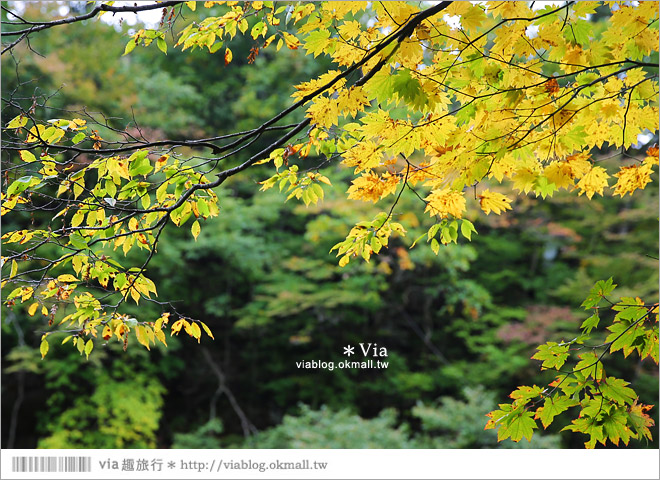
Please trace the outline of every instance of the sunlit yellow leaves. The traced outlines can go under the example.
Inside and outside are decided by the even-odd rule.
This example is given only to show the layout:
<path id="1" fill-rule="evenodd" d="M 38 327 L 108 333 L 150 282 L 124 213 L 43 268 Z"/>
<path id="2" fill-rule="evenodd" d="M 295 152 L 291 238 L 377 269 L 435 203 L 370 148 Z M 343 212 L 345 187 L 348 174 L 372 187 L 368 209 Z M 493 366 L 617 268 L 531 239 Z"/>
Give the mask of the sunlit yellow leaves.
<path id="1" fill-rule="evenodd" d="M 196 241 L 200 233 L 201 229 L 200 225 L 198 221 L 196 221 L 192 224 L 191 231 L 191 232 L 195 240 Z"/>
<path id="2" fill-rule="evenodd" d="M 42 338 L 39 349 L 42 359 L 45 357 L 49 350 L 49 345 L 45 335 Z"/>
<path id="3" fill-rule="evenodd" d="M 441 217 L 447 217 L 451 215 L 456 218 L 461 218 L 466 208 L 466 200 L 462 192 L 455 191 L 448 188 L 440 190 L 435 190 L 425 198 L 426 204 L 425 212 L 429 212 L 431 216 L 437 215 Z"/>
<path id="4" fill-rule="evenodd" d="M 589 160 L 590 157 L 589 154 L 583 153 L 579 153 L 574 155 L 568 156 L 566 159 L 566 163 L 570 168 L 571 173 L 570 173 L 573 178 L 581 178 L 589 172 L 590 172 L 592 168 L 592 164 Z"/>
<path id="5" fill-rule="evenodd" d="M 36 160 L 35 156 L 30 151 L 24 150 L 20 150 L 19 153 L 20 159 L 24 162 L 28 163 L 35 162 Z"/>
<path id="6" fill-rule="evenodd" d="M 521 192 L 527 193 L 534 189 L 536 181 L 538 177 L 538 173 L 534 170 L 530 168 L 520 168 L 515 171 L 515 174 L 513 178 L 514 184 L 513 188 L 518 190 Z"/>
<path id="7" fill-rule="evenodd" d="M 224 63 L 226 67 L 231 62 L 233 58 L 233 54 L 231 50 L 232 49 L 227 48 L 225 49 L 224 58 Z"/>
<path id="8" fill-rule="evenodd" d="M 496 192 L 492 192 L 486 189 L 478 196 L 482 210 L 489 215 L 491 211 L 498 215 L 507 210 L 511 210 L 511 205 L 510 207 L 511 200 L 504 195 Z"/>
<path id="9" fill-rule="evenodd" d="M 341 91 L 337 99 L 337 108 L 343 113 L 350 113 L 354 118 L 359 111 L 363 111 L 365 107 L 369 103 L 361 87 L 351 87 L 350 89 Z"/>
<path id="10" fill-rule="evenodd" d="M 651 165 L 651 166 L 660 164 L 659 163 L 659 148 L 656 146 L 648 149 L 646 153 L 646 156 L 644 160 L 644 164 Z"/>
<path id="11" fill-rule="evenodd" d="M 320 127 L 330 128 L 333 125 L 337 124 L 337 118 L 339 114 L 338 100 L 322 96 L 323 97 L 316 97 L 313 104 L 308 108 L 306 116 L 312 119 L 313 123 Z"/>
<path id="12" fill-rule="evenodd" d="M 381 164 L 382 158 L 382 154 L 379 145 L 371 141 L 365 141 L 359 143 L 343 154 L 343 164 L 349 167 L 356 167 L 355 172 L 356 174 L 362 171 L 372 169 L 377 167 Z"/>
<path id="13" fill-rule="evenodd" d="M 604 168 L 596 166 L 593 166 L 590 171 L 583 176 L 576 186 L 580 190 L 579 195 L 585 194 L 590 200 L 596 192 L 602 196 L 604 188 L 608 186 L 608 180 L 609 176 Z"/>
<path id="14" fill-rule="evenodd" d="M 27 116 L 21 115 L 17 115 L 19 116 L 14 117 L 11 121 L 7 123 L 6 127 L 9 129 L 18 129 L 26 125 L 28 120 Z"/>
<path id="15" fill-rule="evenodd" d="M 39 306 L 39 303 L 37 302 L 33 302 L 35 303 L 31 304 L 27 311 L 28 315 L 33 316 L 34 316 Z"/>
<path id="16" fill-rule="evenodd" d="M 386 173 L 382 175 L 378 175 L 370 171 L 353 180 L 351 185 L 347 191 L 349 199 L 368 201 L 376 203 L 380 199 L 396 192 L 396 189 L 400 179 L 397 176 Z"/>
<path id="17" fill-rule="evenodd" d="M 614 195 L 618 195 L 623 197 L 626 193 L 632 194 L 636 189 L 644 189 L 647 184 L 651 182 L 652 166 L 648 164 L 644 164 L 642 165 L 635 165 L 627 167 L 621 167 L 620 171 L 614 175 L 618 180 L 614 187 Z"/>
<path id="18" fill-rule="evenodd" d="M 349 13 L 356 13 L 366 8 L 368 2 L 364 1 L 334 1 L 330 2 L 324 2 L 322 5 L 323 12 L 330 15 L 333 18 L 342 18 Z"/>
<path id="19" fill-rule="evenodd" d="M 298 40 L 298 38 L 291 34 L 285 31 L 281 31 L 285 43 L 288 48 L 292 50 L 296 50 L 300 45 L 300 40 Z"/>
<path id="20" fill-rule="evenodd" d="M 147 350 L 150 350 L 150 344 L 146 329 L 150 327 L 146 327 L 143 325 L 138 325 L 135 329 L 135 333 L 137 341 L 141 344 L 147 348 Z"/>
<path id="21" fill-rule="evenodd" d="M 296 92 L 291 95 L 293 97 L 299 100 L 314 93 L 334 80 L 341 72 L 337 70 L 331 70 L 315 79 L 295 85 Z M 340 79 L 330 87 L 327 90 L 330 95 L 338 89 L 342 88 L 346 82 L 345 79 Z"/>
<path id="22" fill-rule="evenodd" d="M 388 246 L 390 236 L 396 232 L 405 237 L 406 231 L 400 223 L 395 222 L 391 222 L 391 218 L 385 213 L 381 212 L 371 222 L 367 221 L 359 222 L 356 226 L 352 228 L 345 240 L 334 245 L 330 251 L 337 251 L 337 257 L 341 256 L 338 266 L 342 267 L 348 264 L 352 255 L 355 256 L 361 255 L 364 260 L 368 261 L 373 253 L 378 253 L 382 247 Z"/>
<path id="23" fill-rule="evenodd" d="M 557 188 L 567 188 L 574 185 L 573 172 L 571 166 L 567 162 L 559 161 L 555 161 L 547 165 L 543 172 L 546 178 L 551 182 L 555 184 Z"/>

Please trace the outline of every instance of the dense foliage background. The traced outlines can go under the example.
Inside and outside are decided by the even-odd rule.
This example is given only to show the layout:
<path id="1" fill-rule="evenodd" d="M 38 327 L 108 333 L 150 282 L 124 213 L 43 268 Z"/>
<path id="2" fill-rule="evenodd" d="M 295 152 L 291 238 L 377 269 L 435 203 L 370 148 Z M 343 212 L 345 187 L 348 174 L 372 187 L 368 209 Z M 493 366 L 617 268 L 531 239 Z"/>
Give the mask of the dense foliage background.
<path id="1" fill-rule="evenodd" d="M 353 262 L 341 269 L 329 251 L 358 219 L 374 216 L 371 205 L 346 200 L 344 173 L 334 166 L 323 171 L 336 185 L 317 208 L 286 201 L 275 189 L 258 194 L 258 182 L 269 176 L 264 166 L 227 180 L 219 191 L 221 216 L 206 225 L 195 243 L 184 230 L 168 229 L 148 273 L 159 287 L 159 297 L 175 300 L 176 309 L 209 324 L 217 340 L 203 339 L 201 346 L 186 336 L 168 338 L 169 348 L 147 351 L 136 346 L 125 352 L 113 342 L 86 361 L 72 350 L 54 347 L 43 362 L 38 351 L 40 325 L 20 308 L 2 311 L 2 446 L 6 448 L 208 448 L 231 447 L 266 448 L 439 448 L 582 447 L 583 438 L 563 431 L 560 420 L 529 443 L 497 442 L 495 431 L 483 431 L 486 416 L 516 386 L 550 381 L 530 358 L 539 342 L 573 338 L 585 315 L 578 307 L 594 281 L 613 276 L 622 294 L 657 299 L 658 203 L 657 182 L 623 200 L 562 195 L 540 202 L 531 196 L 520 199 L 514 212 L 488 219 L 475 208 L 468 217 L 479 231 L 471 243 L 442 247 L 437 257 L 426 244 L 410 251 L 410 243 L 429 228 L 431 219 L 407 213 L 406 224 L 416 228 L 369 263 Z M 53 115 L 63 108 L 113 113 L 109 125 L 121 129 L 136 119 L 144 137 L 199 138 L 253 127 L 289 104 L 293 85 L 323 72 L 330 66 L 294 51 L 264 52 L 248 65 L 251 42 L 237 38 L 230 66 L 207 53 L 171 51 L 155 56 L 156 44 L 121 58 L 130 27 L 90 21 L 42 32 L 29 46 L 42 56 L 32 55 L 24 44 L 2 62 L 2 98 L 15 90 L 26 99 L 59 91 L 49 100 Z M 308 370 L 296 368 L 295 362 L 305 360 L 341 361 L 344 345 L 374 342 L 389 349 L 387 370 Z M 608 371 L 632 381 L 643 403 L 658 404 L 658 372 L 654 363 L 605 359 Z M 141 314 L 159 316 L 157 305 L 140 304 Z M 26 5 L 55 16 L 56 4 Z M 29 225 L 31 219 L 14 217 L 7 229 Z M 631 441 L 633 448 L 659 446 L 656 427 L 653 444 Z M 414 200 L 403 193 L 399 211 Z M 3 108 L 2 124 L 16 114 Z M 70 7 L 84 9 L 84 1 Z"/>

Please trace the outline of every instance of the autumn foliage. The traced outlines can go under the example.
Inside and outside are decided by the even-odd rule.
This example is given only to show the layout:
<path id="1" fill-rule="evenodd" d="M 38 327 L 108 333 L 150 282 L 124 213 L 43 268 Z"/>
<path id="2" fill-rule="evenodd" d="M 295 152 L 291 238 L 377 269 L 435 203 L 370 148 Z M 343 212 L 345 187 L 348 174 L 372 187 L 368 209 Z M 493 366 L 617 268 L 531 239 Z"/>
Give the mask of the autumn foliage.
<path id="1" fill-rule="evenodd" d="M 478 232 L 466 214 L 473 205 L 487 215 L 506 215 L 525 195 L 544 200 L 562 189 L 581 197 L 633 195 L 651 182 L 658 166 L 658 146 L 649 146 L 641 157 L 630 152 L 643 134 L 658 134 L 658 66 L 650 59 L 658 50 L 658 2 L 569 3 L 536 9 L 527 2 L 438 2 L 427 6 L 406 2 L 336 2 L 289 4 L 254 2 L 166 2 L 159 28 L 136 30 L 127 41 L 124 56 L 139 48 L 202 50 L 228 69 L 236 59 L 230 42 L 237 36 L 250 37 L 254 43 L 249 59 L 287 49 L 331 61 L 333 69 L 292 87 L 291 106 L 251 130 L 211 138 L 144 142 L 121 130 L 104 139 L 85 117 L 38 118 L 32 109 L 15 103 L 20 113 L 3 124 L 5 182 L 2 189 L 2 215 L 15 216 L 49 207 L 49 220 L 3 234 L 3 302 L 42 317 L 46 328 L 39 351 L 46 357 L 53 333 L 67 332 L 61 343 L 88 357 L 102 340 L 142 344 L 146 349 L 182 332 L 197 340 L 214 335 L 203 322 L 164 310 L 160 318 L 133 318 L 122 311 L 126 303 L 155 300 L 158 288 L 147 273 L 163 230 L 171 225 L 188 229 L 196 241 L 206 221 L 223 213 L 216 191 L 225 180 L 259 164 L 271 171 L 260 183 L 261 190 L 280 189 L 283 199 L 315 205 L 332 183 L 309 158 L 342 165 L 350 174 L 347 199 L 383 205 L 381 212 L 356 224 L 332 250 L 341 267 L 360 257 L 367 261 L 408 230 L 404 220 L 397 219 L 399 197 L 407 188 L 419 199 L 419 210 L 436 221 L 415 243 L 428 243 L 435 253 L 451 244 L 470 240 Z M 524 386 L 511 393 L 512 402 L 491 413 L 487 428 L 498 428 L 498 438 L 529 439 L 540 421 L 544 429 L 558 415 L 575 407 L 580 411 L 567 429 L 589 435 L 586 447 L 650 437 L 652 421 L 626 381 L 606 375 L 602 355 L 619 353 L 658 360 L 658 307 L 634 297 L 611 301 L 612 280 L 595 286 L 583 305 L 591 314 L 574 340 L 541 344 L 533 358 L 559 375 L 548 387 Z M 174 43 L 166 34 L 179 19 L 177 12 L 209 8 L 224 4 L 223 14 L 180 26 Z M 602 302 L 613 312 L 604 344 L 590 345 L 591 331 L 601 326 Z M 248 157 L 245 149 L 267 132 L 278 134 L 275 141 Z M 621 166 L 609 170 L 599 163 L 604 155 L 621 155 Z M 603 29 L 588 20 L 596 12 L 608 16 Z M 18 41 L 39 32 L 39 28 L 13 34 Z M 296 111 L 302 112 L 297 123 L 286 124 Z M 145 254 L 132 264 L 136 250 Z M 109 4 L 96 13 L 117 8 Z"/>

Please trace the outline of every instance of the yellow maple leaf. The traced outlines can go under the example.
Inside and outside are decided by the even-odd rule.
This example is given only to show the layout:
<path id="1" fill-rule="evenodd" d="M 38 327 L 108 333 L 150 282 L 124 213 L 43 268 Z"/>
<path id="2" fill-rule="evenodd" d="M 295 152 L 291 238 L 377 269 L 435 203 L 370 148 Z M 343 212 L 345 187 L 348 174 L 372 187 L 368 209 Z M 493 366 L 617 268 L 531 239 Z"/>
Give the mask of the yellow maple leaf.
<path id="1" fill-rule="evenodd" d="M 337 123 L 337 119 L 339 112 L 337 100 L 325 97 L 316 97 L 312 106 L 308 108 L 306 116 L 311 118 L 313 122 L 318 126 L 328 128 Z"/>
<path id="2" fill-rule="evenodd" d="M 566 162 L 555 161 L 550 163 L 544 170 L 544 174 L 550 182 L 555 184 L 557 188 L 566 188 L 574 185 L 572 170 L 571 166 Z"/>
<path id="3" fill-rule="evenodd" d="M 359 36 L 362 34 L 362 25 L 358 21 L 354 20 L 344 21 L 344 23 L 338 27 L 338 32 L 341 38 L 345 40 L 349 40 Z"/>
<path id="4" fill-rule="evenodd" d="M 566 163 L 571 167 L 571 175 L 575 178 L 580 178 L 590 172 L 592 168 L 592 164 L 589 160 L 590 156 L 588 153 L 579 153 L 566 157 Z"/>
<path id="5" fill-rule="evenodd" d="M 487 188 L 479 195 L 480 205 L 483 211 L 488 214 L 492 211 L 498 215 L 507 210 L 511 210 L 511 205 L 510 207 L 511 200 L 504 195 L 496 192 L 490 192 Z"/>
<path id="6" fill-rule="evenodd" d="M 492 166 L 490 168 L 489 177 L 496 177 L 497 181 L 501 183 L 505 176 L 510 178 L 514 173 L 518 163 L 512 155 L 508 154 L 502 158 L 493 162 Z"/>
<path id="7" fill-rule="evenodd" d="M 646 153 L 647 155 L 644 160 L 644 164 L 651 165 L 658 165 L 659 163 L 659 159 L 660 149 L 656 146 L 649 148 Z"/>
<path id="8" fill-rule="evenodd" d="M 382 154 L 378 145 L 371 141 L 366 141 L 358 144 L 343 154 L 344 159 L 342 163 L 350 167 L 356 166 L 355 173 L 359 173 L 360 171 L 372 169 L 380 165 L 382 157 Z"/>
<path id="9" fill-rule="evenodd" d="M 640 166 L 635 165 L 627 167 L 621 167 L 619 172 L 614 175 L 618 180 L 614 187 L 614 195 L 618 195 L 622 197 L 627 193 L 632 194 L 637 189 L 644 189 L 647 184 L 651 182 L 652 166 L 647 164 L 639 165 Z"/>
<path id="10" fill-rule="evenodd" d="M 576 187 L 580 189 L 579 195 L 585 193 L 590 200 L 596 192 L 603 196 L 603 190 L 608 184 L 607 179 L 609 176 L 604 168 L 595 166 L 587 173 L 586 173 L 578 183 Z"/>
<path id="11" fill-rule="evenodd" d="M 513 178 L 514 184 L 513 188 L 518 190 L 521 192 L 527 193 L 534 188 L 536 179 L 537 179 L 538 175 L 536 172 L 529 168 L 521 168 L 516 170 L 515 175 Z"/>
<path id="12" fill-rule="evenodd" d="M 377 202 L 378 200 L 396 192 L 396 188 L 399 181 L 397 176 L 386 173 L 381 176 L 377 175 L 372 172 L 367 172 L 360 177 L 353 180 L 351 185 L 347 191 L 349 199 Z"/>
<path id="13" fill-rule="evenodd" d="M 344 115 L 347 111 L 354 117 L 357 115 L 358 111 L 363 111 L 365 107 L 369 103 L 363 90 L 362 87 L 351 87 L 350 90 L 341 90 L 337 99 L 339 109 Z"/>
<path id="14" fill-rule="evenodd" d="M 443 188 L 445 189 L 432 191 L 425 199 L 427 203 L 425 212 L 429 212 L 430 216 L 438 215 L 442 217 L 447 217 L 450 215 L 456 218 L 462 218 L 462 215 L 466 208 L 466 201 L 463 193 L 447 188 Z"/>

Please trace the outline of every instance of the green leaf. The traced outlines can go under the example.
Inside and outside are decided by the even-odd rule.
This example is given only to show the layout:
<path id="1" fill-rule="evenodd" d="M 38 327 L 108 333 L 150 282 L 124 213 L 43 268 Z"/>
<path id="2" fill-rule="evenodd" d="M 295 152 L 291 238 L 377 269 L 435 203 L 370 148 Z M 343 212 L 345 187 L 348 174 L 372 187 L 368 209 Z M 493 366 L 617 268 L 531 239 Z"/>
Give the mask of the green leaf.
<path id="1" fill-rule="evenodd" d="M 600 318 L 598 312 L 595 312 L 595 313 L 585 320 L 582 324 L 580 328 L 583 329 L 583 333 L 588 334 L 590 333 L 592 329 L 597 327 L 599 323 Z"/>
<path id="2" fill-rule="evenodd" d="M 128 54 L 134 50 L 137 45 L 135 39 L 130 39 L 128 43 L 126 45 L 123 55 L 124 56 Z"/>
<path id="3" fill-rule="evenodd" d="M 592 352 L 590 352 L 579 355 L 580 360 L 574 368 L 574 372 L 580 372 L 586 377 L 592 377 L 597 380 L 601 379 L 603 375 L 603 367 L 602 363 L 598 358 L 596 354 Z"/>
<path id="4" fill-rule="evenodd" d="M 509 421 L 499 427 L 498 434 L 498 441 L 500 441 L 509 438 L 515 442 L 519 442 L 523 437 L 530 441 L 533 435 L 533 429 L 538 428 L 536 421 L 532 417 L 533 413 L 528 411 L 521 411 L 511 416 L 510 421 Z"/>
<path id="5" fill-rule="evenodd" d="M 569 356 L 568 350 L 570 345 L 560 345 L 555 342 L 548 342 L 536 348 L 539 351 L 530 358 L 543 361 L 542 368 L 547 369 L 554 368 L 558 370 L 564 365 Z"/>
<path id="6" fill-rule="evenodd" d="M 209 51 L 210 53 L 214 53 L 221 49 L 223 45 L 223 43 L 222 41 L 218 41 L 215 43 L 210 47 L 209 46 Z"/>
<path id="7" fill-rule="evenodd" d="M 94 345 L 92 339 L 89 339 L 86 343 L 84 348 L 84 352 L 86 356 L 86 359 L 88 359 L 90 354 L 94 347 Z"/>
<path id="8" fill-rule="evenodd" d="M 30 187 L 34 186 L 40 183 L 40 179 L 36 177 L 30 176 L 24 176 L 13 182 L 8 188 L 7 191 L 7 197 L 21 193 Z"/>
<path id="9" fill-rule="evenodd" d="M 598 281 L 591 290 L 588 296 L 582 304 L 581 306 L 587 310 L 596 306 L 597 306 L 602 298 L 608 295 L 613 291 L 617 284 L 613 284 L 613 280 L 611 276 L 607 281 Z"/>
<path id="10" fill-rule="evenodd" d="M 40 344 L 40 351 L 42 358 L 43 359 L 46 355 L 48 353 L 49 347 L 48 341 L 45 339 L 43 339 Z"/>
<path id="11" fill-rule="evenodd" d="M 371 238 L 371 242 L 370 243 L 371 247 L 376 254 L 381 250 L 382 246 L 382 244 L 379 239 L 375 236 Z"/>
<path id="12" fill-rule="evenodd" d="M 548 196 L 552 197 L 553 193 L 557 190 L 556 184 L 549 182 L 546 177 L 539 177 L 536 179 L 534 191 L 538 198 L 539 194 L 544 200 Z"/>
<path id="13" fill-rule="evenodd" d="M 605 445 L 605 439 L 602 425 L 599 425 L 596 420 L 590 417 L 582 417 L 572 421 L 572 424 L 565 427 L 561 431 L 567 430 L 584 433 L 590 435 L 590 439 L 585 443 L 585 447 L 590 449 L 594 448 L 597 441 Z"/>
<path id="14" fill-rule="evenodd" d="M 80 233 L 76 232 L 75 232 L 69 235 L 69 242 L 74 248 L 79 249 L 83 249 L 87 248 L 87 243 Z"/>
<path id="15" fill-rule="evenodd" d="M 260 35 L 266 34 L 265 33 L 267 29 L 267 28 L 263 21 L 260 21 L 253 26 L 251 30 L 251 37 L 256 40 L 256 38 Z"/>
<path id="16" fill-rule="evenodd" d="M 632 404 L 637 397 L 635 391 L 626 386 L 630 384 L 624 380 L 611 377 L 607 377 L 604 382 L 600 383 L 599 387 L 603 397 L 610 399 L 619 404 Z"/>
<path id="17" fill-rule="evenodd" d="M 541 395 L 544 389 L 540 387 L 535 385 L 531 387 L 529 386 L 521 386 L 512 392 L 509 396 L 515 400 L 514 405 L 518 406 L 523 405 L 527 403 L 531 400 Z"/>
<path id="18" fill-rule="evenodd" d="M 639 324 L 632 327 L 628 321 L 621 321 L 614 323 L 607 328 L 611 332 L 606 339 L 606 343 L 612 342 L 610 348 L 610 353 L 623 349 L 624 357 L 626 357 L 639 345 L 638 338 L 644 336 L 645 332 L 643 327 Z"/>
<path id="19" fill-rule="evenodd" d="M 477 232 L 474 226 L 469 220 L 463 219 L 462 218 L 461 225 L 461 234 L 469 241 L 471 241 L 471 236 L 472 232 L 477 233 Z"/>
<path id="20" fill-rule="evenodd" d="M 535 418 L 540 419 L 544 429 L 552 423 L 554 419 L 554 417 L 571 407 L 578 404 L 577 400 L 572 399 L 568 396 L 556 395 L 551 398 L 549 397 L 545 398 L 544 405 L 537 410 Z"/>
<path id="21" fill-rule="evenodd" d="M 158 37 L 156 40 L 157 46 L 163 53 L 167 54 L 167 44 L 164 38 L 162 37 Z"/>
<path id="22" fill-rule="evenodd" d="M 321 29 L 310 33 L 306 38 L 304 47 L 308 54 L 312 53 L 315 58 L 319 55 L 323 53 L 324 49 L 328 46 L 330 35 L 330 31 L 326 29 Z"/>
<path id="23" fill-rule="evenodd" d="M 624 444 L 628 445 L 630 438 L 635 434 L 631 434 L 631 429 L 627 426 L 628 420 L 628 416 L 626 411 L 621 408 L 614 408 L 610 414 L 603 417 L 602 422 L 605 436 L 617 446 L 620 440 L 622 440 Z"/>
<path id="24" fill-rule="evenodd" d="M 74 145 L 79 143 L 86 138 L 86 137 L 85 133 L 81 132 L 79 132 L 71 140 Z"/>
<path id="25" fill-rule="evenodd" d="M 439 250 L 440 246 L 438 241 L 436 240 L 438 239 L 433 238 L 431 242 L 431 248 L 434 254 L 437 255 L 438 255 Z"/>

